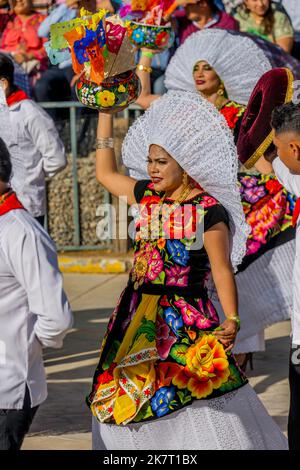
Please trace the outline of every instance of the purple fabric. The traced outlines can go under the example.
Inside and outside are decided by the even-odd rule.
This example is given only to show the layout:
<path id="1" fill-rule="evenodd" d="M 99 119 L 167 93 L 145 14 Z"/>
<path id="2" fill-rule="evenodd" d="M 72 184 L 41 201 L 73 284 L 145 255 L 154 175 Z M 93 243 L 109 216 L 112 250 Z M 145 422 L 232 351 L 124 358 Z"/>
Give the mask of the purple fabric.
<path id="1" fill-rule="evenodd" d="M 258 36 L 247 33 L 238 33 L 234 32 L 231 34 L 236 34 L 242 36 L 246 36 L 250 38 L 262 49 L 266 56 L 269 60 L 273 68 L 279 68 L 284 67 L 288 68 L 292 71 L 295 80 L 300 80 L 300 62 L 295 58 L 286 52 L 277 45 L 270 42 Z"/>
<path id="2" fill-rule="evenodd" d="M 178 24 L 178 31 L 179 43 L 182 44 L 187 38 L 189 36 L 195 32 L 199 31 L 199 29 L 192 21 L 188 20 L 185 16 L 183 18 L 182 15 L 186 13 L 184 11 L 180 16 L 176 15 L 177 20 Z M 219 15 L 219 20 L 207 28 L 217 28 L 235 31 L 239 31 L 239 25 L 237 21 L 232 17 L 226 13 L 221 11 L 217 14 Z"/>

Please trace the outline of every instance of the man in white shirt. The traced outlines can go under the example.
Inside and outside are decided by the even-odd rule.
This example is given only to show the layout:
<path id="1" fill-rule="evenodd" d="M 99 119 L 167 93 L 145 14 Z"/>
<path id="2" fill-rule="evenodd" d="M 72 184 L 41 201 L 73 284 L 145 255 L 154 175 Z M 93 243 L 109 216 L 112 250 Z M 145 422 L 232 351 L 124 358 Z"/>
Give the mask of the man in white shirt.
<path id="1" fill-rule="evenodd" d="M 17 177 L 13 176 L 11 183 L 24 207 L 43 225 L 46 208 L 46 187 L 45 180 L 46 176 L 51 177 L 66 167 L 67 163 L 64 146 L 60 139 L 54 123 L 47 113 L 38 105 L 33 101 L 29 99 L 25 92 L 14 86 L 14 65 L 10 58 L 6 55 L 0 53 L 0 82 L 5 92 L 15 144 L 18 145 L 23 157 L 22 163 L 24 167 L 24 179 L 20 180 Z M 0 138 L 2 136 L 0 127 Z"/>
<path id="2" fill-rule="evenodd" d="M 300 198 L 300 106 L 292 103 L 288 103 L 275 109 L 272 118 L 272 126 L 275 131 L 274 143 L 277 147 L 278 155 L 273 161 L 273 168 L 278 179 L 286 189 Z M 288 428 L 289 449 L 300 450 L 300 220 L 299 216 L 300 212 L 300 199 L 298 199 L 294 211 L 293 218 L 293 222 L 296 227 L 296 252 L 293 276 L 293 292 L 294 302 L 292 320 L 292 342 L 290 360 L 289 378 L 290 388 L 290 406 Z"/>
<path id="3" fill-rule="evenodd" d="M 47 387 L 42 355 L 42 347 L 58 348 L 62 346 L 65 334 L 72 325 L 72 315 L 68 301 L 63 290 L 63 281 L 58 266 L 56 250 L 53 242 L 38 222 L 26 211 L 9 185 L 12 167 L 9 153 L 4 142 L 0 137 L 0 340 L 0 450 L 16 450 L 20 448 L 38 407 L 47 398 Z"/>

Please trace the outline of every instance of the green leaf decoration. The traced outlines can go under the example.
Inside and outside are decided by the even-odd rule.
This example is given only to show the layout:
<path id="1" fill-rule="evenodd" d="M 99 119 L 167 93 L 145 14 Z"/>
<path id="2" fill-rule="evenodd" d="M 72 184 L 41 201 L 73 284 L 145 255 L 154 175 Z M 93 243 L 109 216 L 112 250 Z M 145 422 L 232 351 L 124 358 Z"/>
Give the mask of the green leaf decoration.
<path id="1" fill-rule="evenodd" d="M 156 336 L 156 326 L 154 322 L 145 318 L 143 318 L 141 324 L 141 326 L 139 327 L 135 336 L 132 345 L 137 340 L 140 335 L 145 334 L 146 337 L 149 342 L 153 342 L 155 340 Z"/>
<path id="2" fill-rule="evenodd" d="M 187 345 L 183 344 L 176 344 L 171 348 L 170 355 L 177 363 L 184 365 L 186 365 L 186 353 L 189 348 Z"/>
<path id="3" fill-rule="evenodd" d="M 190 340 L 186 337 L 185 337 L 181 340 L 181 344 L 182 343 L 186 344 L 190 346 Z"/>
<path id="4" fill-rule="evenodd" d="M 114 359 L 120 346 L 121 342 L 117 340 L 115 340 L 112 345 L 108 353 L 102 366 L 103 370 L 107 370 L 110 366 Z"/>
<path id="5" fill-rule="evenodd" d="M 149 402 L 146 402 L 140 410 L 137 415 L 134 419 L 133 421 L 135 422 L 139 422 L 142 420 L 144 420 L 153 416 L 153 413 L 150 405 Z"/>
<path id="6" fill-rule="evenodd" d="M 154 284 L 164 284 L 165 276 L 165 272 L 162 271 L 158 277 L 153 281 L 151 282 Z"/>
<path id="7" fill-rule="evenodd" d="M 230 375 L 226 383 L 225 383 L 221 386 L 219 390 L 223 392 L 224 391 L 230 391 L 242 385 L 243 381 L 239 371 L 235 366 L 231 364 L 229 367 L 230 371 Z"/>
<path id="8" fill-rule="evenodd" d="M 190 392 L 189 393 L 186 389 L 185 391 L 178 391 L 177 394 L 180 400 L 181 404 L 185 405 L 186 404 L 190 402 L 192 398 Z"/>

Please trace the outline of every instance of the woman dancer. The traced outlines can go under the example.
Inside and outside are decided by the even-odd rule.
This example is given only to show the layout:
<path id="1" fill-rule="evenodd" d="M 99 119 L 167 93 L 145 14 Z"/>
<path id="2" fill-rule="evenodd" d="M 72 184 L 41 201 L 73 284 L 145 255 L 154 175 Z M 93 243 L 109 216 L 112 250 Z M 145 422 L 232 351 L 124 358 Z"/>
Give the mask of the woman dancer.
<path id="1" fill-rule="evenodd" d="M 238 178 L 241 187 L 243 208 L 248 222 L 253 229 L 247 244 L 247 261 L 242 266 L 243 271 L 236 276 L 240 295 L 240 309 L 242 318 L 247 319 L 247 327 L 240 333 L 234 351 L 240 364 L 245 368 L 248 360 L 252 360 L 251 352 L 265 350 L 264 328 L 275 322 L 289 318 L 292 304 L 292 298 L 287 299 L 281 292 L 291 292 L 287 288 L 290 277 L 277 275 L 278 286 L 274 285 L 274 290 L 278 288 L 278 295 L 273 291 L 272 298 L 278 299 L 278 305 L 274 307 L 274 302 L 266 305 L 265 292 L 262 288 L 260 296 L 249 298 L 249 287 L 259 275 L 254 275 L 258 270 L 263 273 L 260 285 L 265 286 L 268 278 L 275 280 L 269 257 L 264 255 L 268 249 L 274 249 L 274 239 L 282 232 L 292 231 L 292 214 L 294 203 L 290 196 L 277 181 L 274 175 L 265 175 L 271 166 L 262 157 L 254 163 L 259 173 L 252 175 L 244 171 L 239 173 Z M 248 38 L 237 37 L 227 32 L 217 31 L 206 31 L 193 34 L 176 52 L 166 71 L 166 86 L 170 89 L 197 91 L 209 101 L 217 107 L 234 133 L 236 141 L 244 112 L 251 93 L 259 77 L 271 67 L 263 52 Z M 288 271 L 294 255 L 294 243 L 291 237 L 285 237 L 286 246 L 281 246 L 280 255 L 286 262 Z M 139 72 L 146 90 L 140 99 L 140 104 L 145 106 L 158 97 L 149 93 L 147 73 L 141 70 Z M 261 312 L 260 320 L 254 325 L 248 324 L 255 310 Z M 284 98 L 289 95 L 292 85 L 288 80 L 283 91 Z M 268 126 L 261 121 L 260 126 L 262 135 L 268 134 Z M 132 160 L 129 164 L 133 170 L 138 166 Z M 280 92 L 280 87 L 275 87 L 272 93 Z M 261 224 L 265 221 L 265 228 L 261 229 Z M 143 61 L 150 60 L 145 55 Z M 140 172 L 139 179 L 144 176 Z"/>
<path id="2" fill-rule="evenodd" d="M 230 352 L 239 326 L 236 290 L 232 266 L 236 267 L 243 257 L 249 228 L 245 222 L 236 180 L 237 164 L 236 150 L 231 133 L 223 119 L 211 104 L 189 92 L 169 92 L 132 125 L 124 141 L 123 157 L 126 164 L 133 158 L 139 158 L 141 167 L 148 170 L 151 180 L 141 181 L 118 173 L 113 148 L 111 116 L 99 115 L 96 173 L 99 181 L 113 194 L 127 196 L 128 203 L 141 203 L 137 225 L 134 263 L 128 283 L 110 320 L 101 351 L 100 361 L 95 373 L 92 391 L 87 401 L 93 413 L 93 448 L 131 449 L 286 449 L 286 440 L 270 417 L 243 375 Z M 207 295 L 206 280 L 211 271 L 226 317 L 220 326 L 216 310 Z M 203 226 L 203 244 L 197 228 Z"/>

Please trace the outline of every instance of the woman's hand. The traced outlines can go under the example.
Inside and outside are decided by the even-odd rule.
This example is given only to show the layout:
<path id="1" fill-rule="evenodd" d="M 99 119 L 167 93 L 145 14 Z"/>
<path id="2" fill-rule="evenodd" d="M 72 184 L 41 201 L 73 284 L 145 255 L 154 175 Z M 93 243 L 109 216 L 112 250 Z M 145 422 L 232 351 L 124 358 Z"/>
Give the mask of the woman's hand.
<path id="1" fill-rule="evenodd" d="M 236 321 L 228 318 L 215 330 L 214 329 L 214 334 L 219 341 L 226 347 L 225 351 L 227 352 L 231 350 L 233 348 L 236 337 L 238 330 L 238 325 Z"/>

